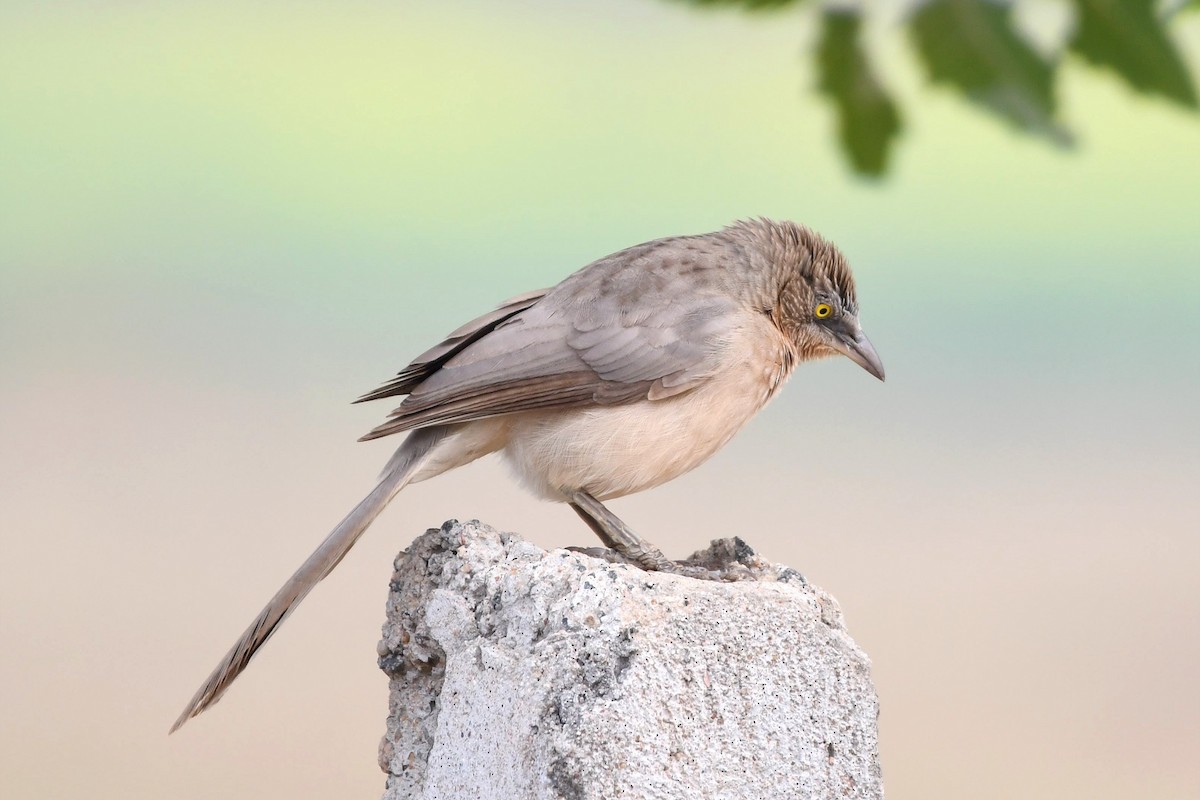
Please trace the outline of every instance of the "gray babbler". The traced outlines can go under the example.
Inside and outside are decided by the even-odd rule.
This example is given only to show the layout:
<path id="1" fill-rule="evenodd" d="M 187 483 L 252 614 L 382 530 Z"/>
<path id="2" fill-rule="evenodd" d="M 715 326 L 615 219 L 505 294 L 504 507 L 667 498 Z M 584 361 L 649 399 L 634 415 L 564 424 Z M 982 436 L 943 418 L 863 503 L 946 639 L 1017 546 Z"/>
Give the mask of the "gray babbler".
<path id="1" fill-rule="evenodd" d="M 673 562 L 609 511 L 601 502 L 650 488 L 690 471 L 710 457 L 773 397 L 799 362 L 842 353 L 882 381 L 883 365 L 860 327 L 853 275 L 837 247 L 795 222 L 743 221 L 710 234 L 664 238 L 635 246 L 589 264 L 550 289 L 524 294 L 459 328 L 362 401 L 404 396 L 402 403 L 363 440 L 407 432 L 374 489 L 337 526 L 271 600 L 218 665 L 172 727 L 172 731 L 216 702 L 290 612 L 340 561 L 385 506 L 406 485 L 431 478 L 493 452 L 500 451 L 525 486 L 540 497 L 569 504 L 608 546 L 643 569 L 676 572 L 702 578 L 722 577 L 697 566 Z"/>

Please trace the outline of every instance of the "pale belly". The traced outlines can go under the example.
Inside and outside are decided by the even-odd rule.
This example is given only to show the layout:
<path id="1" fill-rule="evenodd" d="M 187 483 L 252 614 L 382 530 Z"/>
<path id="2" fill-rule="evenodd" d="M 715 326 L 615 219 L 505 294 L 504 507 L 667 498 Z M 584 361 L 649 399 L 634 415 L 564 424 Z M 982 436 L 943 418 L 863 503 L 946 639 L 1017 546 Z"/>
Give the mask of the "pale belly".
<path id="1" fill-rule="evenodd" d="M 524 485 L 538 496 L 559 501 L 567 499 L 572 491 L 584 490 L 601 500 L 622 496 L 654 487 L 692 470 L 719 450 L 770 399 L 783 377 L 778 366 L 752 368 L 746 363 L 684 395 L 657 401 L 643 401 L 629 405 L 548 412 L 512 417 L 509 439 L 502 452 Z"/>

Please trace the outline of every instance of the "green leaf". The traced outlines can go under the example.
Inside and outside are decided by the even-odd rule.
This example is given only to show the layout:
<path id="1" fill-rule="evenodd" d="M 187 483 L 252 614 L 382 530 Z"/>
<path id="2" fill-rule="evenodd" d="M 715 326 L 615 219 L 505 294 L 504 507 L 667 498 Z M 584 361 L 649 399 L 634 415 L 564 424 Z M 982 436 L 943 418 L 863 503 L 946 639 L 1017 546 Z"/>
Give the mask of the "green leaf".
<path id="1" fill-rule="evenodd" d="M 1077 28 L 1068 45 L 1069 49 L 1095 65 L 1113 70 L 1133 88 L 1143 93 L 1162 96 L 1187 107 L 1196 108 L 1198 103 L 1196 90 L 1187 67 L 1156 14 L 1155 0 L 1074 0 L 1077 13 Z"/>
<path id="2" fill-rule="evenodd" d="M 1055 120 L 1054 73 L 1058 63 L 1046 61 L 1019 36 L 1010 24 L 1010 10 L 1008 6 L 982 0 L 933 0 L 918 9 L 911 21 L 911 33 L 932 82 L 947 84 L 963 92 L 969 99 L 986 107 L 1023 130 L 1047 136 L 1063 144 L 1070 143 L 1070 136 Z"/>
<path id="3" fill-rule="evenodd" d="M 885 172 L 891 147 L 901 128 L 900 116 L 896 106 L 873 73 L 859 42 L 860 18 L 857 12 L 841 10 L 828 10 L 824 13 L 821 38 L 816 55 L 819 74 L 818 90 L 830 98 L 837 110 L 839 140 L 855 171 L 863 175 L 879 176 Z"/>

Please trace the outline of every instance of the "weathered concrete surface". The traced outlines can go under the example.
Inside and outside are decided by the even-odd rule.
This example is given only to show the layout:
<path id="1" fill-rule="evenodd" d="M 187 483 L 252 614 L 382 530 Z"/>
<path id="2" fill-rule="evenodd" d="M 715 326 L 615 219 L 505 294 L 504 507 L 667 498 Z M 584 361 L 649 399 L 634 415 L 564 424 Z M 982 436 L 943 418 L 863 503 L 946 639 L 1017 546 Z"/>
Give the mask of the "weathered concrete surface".
<path id="1" fill-rule="evenodd" d="M 792 570 L 767 564 L 742 545 L 725 539 L 700 556 L 713 563 L 737 558 L 758 579 L 725 584 L 651 573 L 566 551 L 550 552 L 481 524 L 450 522 L 421 536 L 397 558 L 379 663 L 391 678 L 390 710 L 379 762 L 388 776 L 385 800 L 538 800 L 868 798 L 883 797 L 876 736 L 877 700 L 869 676 L 869 660 L 847 635 L 836 602 Z"/>

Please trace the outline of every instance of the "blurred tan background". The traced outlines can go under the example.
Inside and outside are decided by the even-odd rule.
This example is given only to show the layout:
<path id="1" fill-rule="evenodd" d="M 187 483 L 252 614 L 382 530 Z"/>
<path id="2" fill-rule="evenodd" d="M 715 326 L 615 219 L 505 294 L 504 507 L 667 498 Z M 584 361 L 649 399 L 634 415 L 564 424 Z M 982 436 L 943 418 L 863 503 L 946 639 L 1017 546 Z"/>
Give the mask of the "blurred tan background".
<path id="1" fill-rule="evenodd" d="M 925 82 L 901 39 L 874 30 L 880 65 L 910 115 L 888 180 L 865 183 L 847 174 L 802 51 L 813 35 L 812 15 L 741 16 L 643 0 L 574 3 L 4 4 L 0 21 L 0 795 L 13 798 L 376 797 L 383 784 L 374 756 L 385 718 L 386 681 L 373 663 L 392 557 L 416 533 L 449 517 L 481 519 L 550 547 L 593 542 L 569 510 L 529 499 L 493 460 L 406 491 L 215 709 L 168 738 L 165 731 L 192 691 L 268 596 L 366 490 L 395 442 L 355 443 L 390 407 L 348 405 L 453 327 L 509 295 L 551 284 L 594 258 L 650 237 L 710 230 L 751 214 L 800 219 L 836 240 L 856 265 L 864 323 L 889 371 L 882 385 L 845 360 L 804 366 L 779 399 L 724 451 L 692 475 L 614 506 L 629 522 L 678 557 L 718 536 L 737 534 L 840 598 L 853 634 L 871 656 L 881 701 L 882 764 L 890 798 L 1200 798 L 1200 514 L 1197 409 L 1200 405 L 1200 123 L 1183 109 L 1144 98 L 1080 62 L 1061 77 L 1062 115 L 1080 129 L 1080 147 L 1066 154 L 1014 133 Z M 1173 29 L 1196 72 L 1200 14 Z"/>

